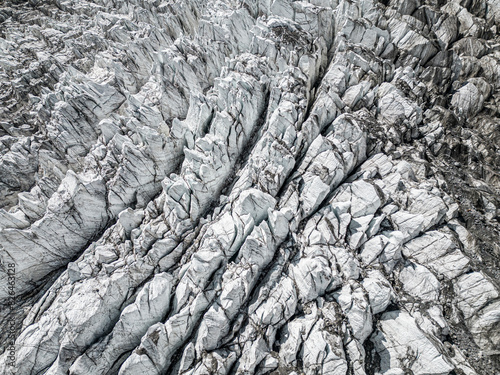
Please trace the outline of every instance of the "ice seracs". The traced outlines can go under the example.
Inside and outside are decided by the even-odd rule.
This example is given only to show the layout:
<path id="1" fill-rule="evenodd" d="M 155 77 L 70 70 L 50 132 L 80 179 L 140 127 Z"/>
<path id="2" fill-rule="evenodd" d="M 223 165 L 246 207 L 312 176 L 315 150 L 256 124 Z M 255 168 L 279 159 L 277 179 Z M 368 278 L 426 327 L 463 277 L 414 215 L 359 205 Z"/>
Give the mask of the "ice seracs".
<path id="1" fill-rule="evenodd" d="M 498 37 L 500 9 L 494 0 L 460 1 L 367 0 L 175 1 L 57 1 L 50 3 L 8 3 L 0 11 L 0 94 L 5 104 L 0 110 L 0 334 L 4 343 L 7 321 L 16 321 L 16 366 L 8 366 L 8 353 L 0 346 L 0 369 L 6 374 L 82 375 L 87 374 L 331 374 L 340 375 L 467 374 L 496 373 L 500 345 L 498 183 Z M 10 286 L 4 266 L 15 264 L 17 304 L 7 310 Z"/>

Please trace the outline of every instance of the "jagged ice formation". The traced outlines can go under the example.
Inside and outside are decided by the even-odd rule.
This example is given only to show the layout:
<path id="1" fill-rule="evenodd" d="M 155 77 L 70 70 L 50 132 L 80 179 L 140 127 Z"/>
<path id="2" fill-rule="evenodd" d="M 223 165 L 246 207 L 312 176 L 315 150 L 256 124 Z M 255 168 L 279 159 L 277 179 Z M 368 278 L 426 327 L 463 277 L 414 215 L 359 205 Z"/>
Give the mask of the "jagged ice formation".
<path id="1" fill-rule="evenodd" d="M 11 375 L 281 374 L 386 375 L 480 375 L 500 372 L 500 93 L 500 3 L 496 0 L 93 0 L 7 1 L 0 3 L 0 347 L 0 373 Z M 15 364 L 10 363 L 7 337 L 13 325 L 15 332 Z M 15 265 L 15 285 L 9 284 L 8 265 Z"/>

